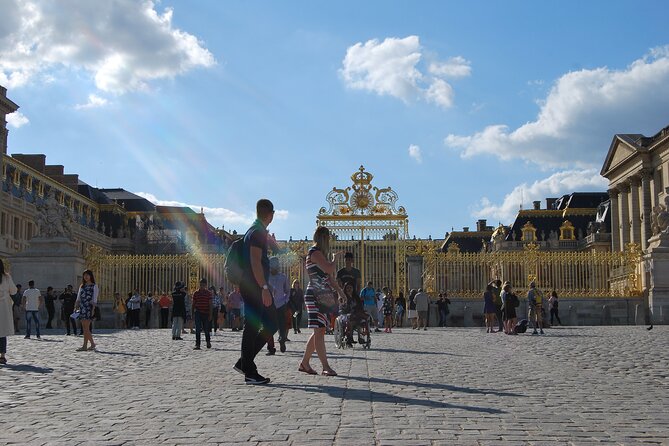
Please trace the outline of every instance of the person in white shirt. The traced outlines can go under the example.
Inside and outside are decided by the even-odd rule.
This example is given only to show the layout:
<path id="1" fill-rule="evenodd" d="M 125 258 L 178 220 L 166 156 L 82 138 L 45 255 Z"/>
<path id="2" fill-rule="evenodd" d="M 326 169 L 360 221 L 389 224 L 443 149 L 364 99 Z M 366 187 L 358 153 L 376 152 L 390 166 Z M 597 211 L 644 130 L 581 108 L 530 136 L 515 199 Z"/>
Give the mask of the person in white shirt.
<path id="1" fill-rule="evenodd" d="M 39 310 L 43 303 L 43 299 L 39 290 L 35 288 L 35 284 L 32 279 L 29 283 L 29 289 L 24 291 L 22 301 L 22 307 L 26 314 L 26 334 L 25 339 L 30 339 L 31 333 L 31 322 L 34 321 L 36 325 L 36 333 L 37 339 L 40 339 L 40 331 Z"/>
<path id="2" fill-rule="evenodd" d="M 0 364 L 7 364 L 5 356 L 7 349 L 7 337 L 14 334 L 13 305 L 12 295 L 17 294 L 17 288 L 14 283 L 10 274 L 5 272 L 3 260 L 0 260 Z"/>
<path id="3" fill-rule="evenodd" d="M 132 329 L 139 330 L 140 322 L 140 311 L 142 299 L 137 288 L 134 293 L 128 302 L 128 309 L 130 316 L 130 328 Z"/>
<path id="4" fill-rule="evenodd" d="M 430 301 L 430 297 L 421 287 L 418 292 L 414 298 L 418 315 L 418 319 L 417 326 L 418 329 L 423 328 L 423 330 L 427 330 L 428 320 L 428 316 Z"/>

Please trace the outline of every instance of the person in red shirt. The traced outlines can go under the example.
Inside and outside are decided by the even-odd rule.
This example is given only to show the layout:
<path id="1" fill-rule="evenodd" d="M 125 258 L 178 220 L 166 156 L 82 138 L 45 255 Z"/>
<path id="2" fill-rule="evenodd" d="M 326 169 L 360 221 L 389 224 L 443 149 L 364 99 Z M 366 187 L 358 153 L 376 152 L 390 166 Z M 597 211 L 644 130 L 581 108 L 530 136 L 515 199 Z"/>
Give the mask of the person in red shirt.
<path id="1" fill-rule="evenodd" d="M 160 309 L 160 328 L 168 328 L 169 316 L 169 312 L 172 301 L 171 297 L 166 294 L 168 293 L 162 292 L 158 302 Z"/>
<path id="2" fill-rule="evenodd" d="M 211 320 L 213 308 L 213 297 L 207 286 L 207 280 L 203 278 L 200 281 L 200 288 L 192 295 L 192 312 L 196 328 L 196 341 L 194 349 L 196 350 L 200 350 L 201 340 L 201 334 L 204 329 L 207 349 L 211 348 L 211 341 L 210 337 L 211 325 Z"/>

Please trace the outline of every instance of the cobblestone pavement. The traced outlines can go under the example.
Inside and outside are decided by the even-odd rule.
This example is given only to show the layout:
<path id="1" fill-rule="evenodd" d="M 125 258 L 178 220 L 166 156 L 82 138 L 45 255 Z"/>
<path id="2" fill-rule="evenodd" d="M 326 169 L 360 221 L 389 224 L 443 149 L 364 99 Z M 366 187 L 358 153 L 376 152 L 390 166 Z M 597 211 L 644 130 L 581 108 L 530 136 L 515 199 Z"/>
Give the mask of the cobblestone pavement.
<path id="1" fill-rule="evenodd" d="M 95 334 L 99 352 L 75 352 L 82 339 L 46 331 L 41 341 L 16 336 L 9 338 L 8 366 L 0 366 L 0 404 L 2 416 L 0 444 L 176 444 L 331 445 L 574 444 L 669 444 L 669 327 L 656 326 L 652 332 L 638 327 L 583 327 L 550 329 L 546 336 L 487 334 L 481 329 L 431 329 L 427 331 L 397 330 L 392 334 L 375 334 L 370 352 L 357 348 L 337 351 L 329 337 L 328 346 L 338 377 L 309 376 L 296 371 L 308 333 L 291 334 L 287 352 L 273 357 L 258 356 L 259 371 L 273 379 L 270 386 L 248 386 L 231 368 L 238 356 L 241 334 L 227 330 L 215 336 L 212 350 L 192 351 L 194 335 L 186 335 L 186 341 L 172 341 L 168 330 L 105 332 Z M 320 371 L 316 357 L 311 364 Z"/>

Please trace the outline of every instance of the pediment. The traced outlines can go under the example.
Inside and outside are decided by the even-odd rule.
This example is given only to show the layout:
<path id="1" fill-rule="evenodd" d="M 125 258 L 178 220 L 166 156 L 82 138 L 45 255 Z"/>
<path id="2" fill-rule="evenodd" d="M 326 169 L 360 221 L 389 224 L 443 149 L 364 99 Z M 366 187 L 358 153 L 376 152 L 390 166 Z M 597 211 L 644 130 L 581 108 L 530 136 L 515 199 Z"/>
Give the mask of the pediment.
<path id="1" fill-rule="evenodd" d="M 637 153 L 638 150 L 619 138 L 615 136 L 610 148 L 601 171 L 601 175 L 606 177 L 606 173 L 615 168 Z"/>

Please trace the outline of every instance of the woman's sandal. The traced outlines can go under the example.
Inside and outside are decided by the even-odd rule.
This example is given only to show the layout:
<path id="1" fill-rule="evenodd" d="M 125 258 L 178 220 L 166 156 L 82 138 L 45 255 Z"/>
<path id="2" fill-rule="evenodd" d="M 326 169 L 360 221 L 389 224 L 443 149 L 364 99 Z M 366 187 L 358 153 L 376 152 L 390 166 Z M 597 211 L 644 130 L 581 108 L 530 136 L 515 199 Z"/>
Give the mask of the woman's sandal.
<path id="1" fill-rule="evenodd" d="M 79 352 L 83 351 L 87 351 L 89 349 L 82 347 L 78 348 L 75 350 Z"/>
<path id="2" fill-rule="evenodd" d="M 310 367 L 308 368 L 304 367 L 304 366 L 301 362 L 298 368 L 298 371 L 309 374 L 310 375 L 315 375 L 318 373 Z"/>
<path id="3" fill-rule="evenodd" d="M 91 346 L 86 350 L 91 351 L 95 351 L 96 349 L 96 345 L 93 345 Z"/>
<path id="4" fill-rule="evenodd" d="M 337 376 L 337 373 L 333 370 L 323 370 L 321 374 L 324 376 Z"/>

